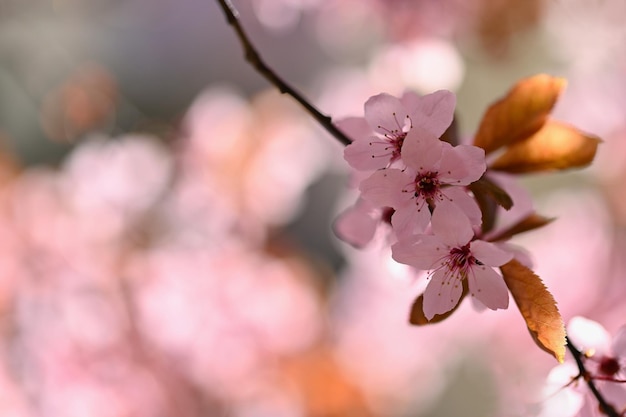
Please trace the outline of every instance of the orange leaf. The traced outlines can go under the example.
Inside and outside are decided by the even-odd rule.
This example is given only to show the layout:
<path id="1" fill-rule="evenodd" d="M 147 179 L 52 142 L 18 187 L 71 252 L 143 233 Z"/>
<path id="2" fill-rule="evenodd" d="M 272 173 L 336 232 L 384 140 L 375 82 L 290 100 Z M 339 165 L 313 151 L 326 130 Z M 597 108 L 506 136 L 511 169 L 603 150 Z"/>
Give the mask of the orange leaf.
<path id="1" fill-rule="evenodd" d="M 520 80 L 504 97 L 490 106 L 484 115 L 475 137 L 474 144 L 484 149 L 487 154 L 501 147 L 524 139 L 532 135 L 543 126 L 557 99 L 566 84 L 565 79 L 554 77 L 544 74 L 534 76 Z"/>
<path id="2" fill-rule="evenodd" d="M 564 325 L 554 299 L 541 280 L 535 273 L 515 259 L 500 267 L 506 284 L 511 292 L 518 307 L 536 344 L 542 349 L 553 355 L 559 362 L 563 363 L 566 342 Z"/>
<path id="3" fill-rule="evenodd" d="M 490 169 L 503 171 L 511 173 L 522 173 L 555 170 L 562 170 L 570 168 L 587 166 L 594 159 L 600 139 L 594 136 L 585 134 L 573 127 L 561 122 L 551 121 L 527 140 L 513 144 L 507 148 L 505 152 L 490 165 Z"/>
<path id="4" fill-rule="evenodd" d="M 511 209 L 513 205 L 513 201 L 506 191 L 505 191 L 500 187 L 488 178 L 484 176 L 480 178 L 480 179 L 469 185 L 470 190 L 476 195 L 481 194 L 489 195 L 496 203 L 507 210 Z"/>
<path id="5" fill-rule="evenodd" d="M 460 305 L 464 298 L 468 292 L 468 287 L 466 281 L 467 280 L 463 280 L 463 291 L 460 299 L 456 306 L 451 310 L 445 313 L 441 314 L 437 314 L 429 321 L 425 316 L 423 309 L 423 294 L 420 295 L 414 302 L 411 308 L 409 319 L 409 322 L 414 325 L 424 325 L 437 323 L 442 321 L 451 315 Z"/>
<path id="6" fill-rule="evenodd" d="M 507 229 L 499 233 L 495 236 L 488 240 L 492 242 L 506 240 L 517 234 L 536 229 L 544 226 L 548 224 L 554 220 L 554 218 L 549 218 L 539 215 L 536 213 L 532 213 Z"/>

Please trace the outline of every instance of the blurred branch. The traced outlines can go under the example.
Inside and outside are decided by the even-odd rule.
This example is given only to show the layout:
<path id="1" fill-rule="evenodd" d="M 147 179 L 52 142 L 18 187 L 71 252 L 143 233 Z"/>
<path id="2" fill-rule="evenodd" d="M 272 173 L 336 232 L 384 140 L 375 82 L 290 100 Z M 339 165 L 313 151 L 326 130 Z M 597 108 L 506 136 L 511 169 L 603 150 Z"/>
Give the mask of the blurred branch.
<path id="1" fill-rule="evenodd" d="M 566 337 L 567 344 L 566 345 L 568 349 L 572 354 L 574 358 L 580 373 L 577 378 L 582 377 L 598 402 L 600 410 L 609 417 L 621 417 L 622 415 L 616 411 L 614 407 L 610 404 L 609 404 L 596 387 L 594 382 L 586 368 L 583 362 L 584 354 L 572 345 L 571 341 Z"/>
<path id="2" fill-rule="evenodd" d="M 349 145 L 352 141 L 332 123 L 331 117 L 323 114 L 316 108 L 300 93 L 283 80 L 270 68 L 266 65 L 247 35 L 239 21 L 239 14 L 230 1 L 231 0 L 218 0 L 228 22 L 234 29 L 239 39 L 245 54 L 245 59 L 262 75 L 272 84 L 278 88 L 281 93 L 287 94 L 293 98 L 306 109 L 306 111 L 332 135 L 344 145 Z"/>

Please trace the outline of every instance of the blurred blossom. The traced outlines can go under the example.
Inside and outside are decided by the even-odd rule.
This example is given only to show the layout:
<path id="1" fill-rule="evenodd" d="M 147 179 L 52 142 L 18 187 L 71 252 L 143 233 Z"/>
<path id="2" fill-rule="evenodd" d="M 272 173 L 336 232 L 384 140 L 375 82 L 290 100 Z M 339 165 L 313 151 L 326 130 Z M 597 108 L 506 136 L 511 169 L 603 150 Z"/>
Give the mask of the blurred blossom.
<path id="1" fill-rule="evenodd" d="M 77 215 L 86 219 L 85 228 L 92 226 L 99 227 L 88 220 L 96 216 L 103 222 L 107 222 L 112 226 L 116 223 L 124 225 L 149 209 L 164 192 L 171 174 L 172 162 L 165 148 L 158 144 L 154 138 L 135 136 L 126 136 L 113 141 L 107 141 L 103 138 L 94 138 L 82 144 L 65 162 L 62 186 L 67 193 L 69 202 Z"/>
<path id="2" fill-rule="evenodd" d="M 360 50 L 360 42 L 373 36 L 375 41 L 385 38 L 394 43 L 433 37 L 438 37 L 476 40 L 479 45 L 494 58 L 501 58 L 507 54 L 514 39 L 524 32 L 537 26 L 543 18 L 545 0 L 533 0 L 513 4 L 507 1 L 477 0 L 468 1 L 448 0 L 438 2 L 407 0 L 372 0 L 368 1 L 344 0 L 335 0 L 323 3 L 319 9 L 317 19 L 319 27 L 317 34 L 322 44 L 331 50 L 335 49 L 349 51 Z M 334 35 L 337 27 L 342 27 L 341 36 Z M 369 32 L 371 25 L 377 29 L 373 32 Z"/>
<path id="3" fill-rule="evenodd" d="M 400 78 L 398 81 L 400 85 L 426 94 L 440 89 L 455 90 L 460 86 L 464 76 L 464 63 L 459 53 L 453 44 L 443 39 L 429 38 L 419 38 L 409 43 L 397 44 L 391 44 L 381 49 L 372 59 L 371 68 L 372 76 L 379 78 L 393 78 L 399 74 Z"/>
<path id="4" fill-rule="evenodd" d="M 349 1 L 337 1 L 333 0 L 321 2 L 314 24 L 316 40 L 325 51 L 341 60 L 360 57 L 371 50 L 372 45 L 375 45 L 381 41 L 382 32 L 386 24 L 368 1 L 363 1 L 356 5 Z"/>
<path id="5" fill-rule="evenodd" d="M 370 395 L 373 408 L 382 410 L 394 403 L 407 405 L 411 400 L 426 409 L 443 387 L 444 381 L 439 358 L 449 352 L 444 339 L 436 336 L 429 331 L 437 328 L 423 329 L 413 328 L 408 323 L 408 313 L 415 291 L 412 284 L 418 275 L 407 266 L 398 264 L 392 260 L 390 250 L 381 250 L 380 244 L 356 251 L 350 250 L 351 267 L 345 274 L 335 300 L 335 329 L 339 342 L 339 357 L 351 374 Z"/>
<path id="6" fill-rule="evenodd" d="M 587 387 L 580 381 L 573 381 L 573 379 L 579 372 L 575 364 L 571 362 L 567 362 L 553 368 L 547 376 L 545 385 L 542 392 L 543 397 L 541 398 L 539 403 L 540 409 L 539 417 L 551 417 L 557 415 L 567 417 L 576 415 L 585 404 L 583 393 Z"/>
<path id="7" fill-rule="evenodd" d="M 623 410 L 626 402 L 626 390 L 623 385 L 626 347 L 626 327 L 622 327 L 613 337 L 609 333 L 601 324 L 580 316 L 571 318 L 567 326 L 568 337 L 574 347 L 582 352 L 581 360 L 588 374 L 582 377 L 576 365 L 570 361 L 556 367 L 549 373 L 544 391 L 549 395 L 543 403 L 540 416 L 549 417 L 557 410 L 565 417 L 572 416 L 594 416 L 604 415 L 600 411 L 597 399 L 593 395 L 586 383 L 587 378 L 592 379 L 603 398 L 617 410 Z"/>
<path id="8" fill-rule="evenodd" d="M 233 211 L 239 214 L 240 222 L 253 224 L 258 221 L 271 224 L 283 224 L 294 216 L 302 202 L 300 198 L 305 189 L 326 167 L 329 150 L 328 144 L 319 138 L 304 119 L 305 115 L 284 97 L 274 92 L 262 94 L 255 98 L 250 108 L 239 96 L 225 90 L 210 90 L 201 95 L 192 106 L 185 120 L 189 139 L 183 151 L 186 165 L 193 172 L 198 169 L 198 175 L 207 176 L 214 191 L 220 194 Z"/>
<path id="9" fill-rule="evenodd" d="M 279 32 L 285 31 L 290 29 L 298 23 L 302 13 L 309 9 L 317 6 L 321 0 L 253 0 L 252 5 L 255 13 L 260 22 L 269 29 Z"/>
<path id="10" fill-rule="evenodd" d="M 598 194 L 589 189 L 565 190 L 554 192 L 538 204 L 538 212 L 550 217 L 555 216 L 556 220 L 538 232 L 525 234 L 513 239 L 513 243 L 518 243 L 530 251 L 535 271 L 542 279 L 558 302 L 559 311 L 565 318 L 598 306 L 604 292 L 603 287 L 609 283 L 611 278 L 608 272 L 609 249 L 607 215 L 606 208 Z"/>
<path id="11" fill-rule="evenodd" d="M 510 2 L 506 0 L 475 0 L 469 3 L 474 15 L 470 22 L 471 31 L 476 33 L 486 51 L 496 58 L 501 58 L 507 53 L 515 37 L 539 24 L 543 16 L 546 0 L 529 0 L 522 2 Z"/>
<path id="12" fill-rule="evenodd" d="M 623 18 L 626 14 L 626 4 L 620 0 L 610 0 L 590 2 L 583 0 L 575 0 L 564 3 L 547 2 L 546 28 L 553 40 L 559 45 L 552 50 L 568 62 L 570 70 L 576 73 L 585 73 L 595 78 L 599 69 L 610 72 L 615 68 L 624 67 L 626 57 L 623 46 L 626 39 L 626 29 L 623 24 Z"/>
<path id="13" fill-rule="evenodd" d="M 516 308 L 486 314 L 466 300 L 448 320 L 428 327 L 408 324 L 411 305 L 426 286 L 425 274 L 391 260 L 389 229 L 372 227 L 370 207 L 358 205 L 337 228 L 368 247 L 358 251 L 337 242 L 347 262 L 339 273 L 300 250 L 285 228 L 307 205 L 307 189 L 329 170 L 346 173 L 341 148 L 289 98 L 274 91 L 250 92 L 260 77 L 244 66 L 239 49 L 224 48 L 226 37 L 235 37 L 212 1 L 208 13 L 195 1 L 154 4 L 145 1 L 91 2 L 72 0 L 39 7 L 14 0 L 2 8 L 0 91 L 6 114 L 0 121 L 0 138 L 18 143 L 37 135 L 73 145 L 59 165 L 43 167 L 23 166 L 6 153 L 0 153 L 0 412 L 1 416 L 170 416 L 303 417 L 469 415 L 553 415 L 595 411 L 579 394 L 582 382 L 560 390 L 577 371 L 567 363 L 551 372 L 544 392 L 541 384 L 553 360 L 534 345 Z M 567 75 L 571 82 L 554 115 L 603 137 L 598 164 L 585 173 L 538 185 L 539 199 L 534 205 L 528 194 L 503 176 L 496 179 L 517 201 L 497 227 L 509 226 L 537 206 L 539 213 L 557 218 L 550 226 L 512 240 L 525 247 L 565 317 L 592 312 L 611 333 L 625 318 L 624 206 L 625 58 L 622 0 L 556 2 L 487 0 L 254 0 L 245 6 L 268 31 L 313 36 L 310 57 L 321 60 L 302 87 L 332 120 L 361 115 L 366 98 L 384 92 L 399 96 L 407 87 L 425 95 L 435 90 L 466 88 L 468 80 L 488 79 L 481 93 L 496 98 L 499 77 L 475 73 L 477 65 L 463 59 L 476 48 L 499 60 L 516 51 L 515 63 L 526 62 Z M 111 138 L 93 131 L 168 123 L 182 115 L 167 141 L 144 134 L 125 134 Z M 521 36 L 534 27 L 536 36 L 549 35 L 550 63 Z M 224 72 L 242 86 L 242 92 L 213 83 L 223 62 Z M 268 55 L 291 57 L 295 43 L 280 43 L 289 49 L 277 51 L 271 44 Z M 201 85 L 209 85 L 183 110 Z M 472 107 L 482 99 L 472 94 Z"/>

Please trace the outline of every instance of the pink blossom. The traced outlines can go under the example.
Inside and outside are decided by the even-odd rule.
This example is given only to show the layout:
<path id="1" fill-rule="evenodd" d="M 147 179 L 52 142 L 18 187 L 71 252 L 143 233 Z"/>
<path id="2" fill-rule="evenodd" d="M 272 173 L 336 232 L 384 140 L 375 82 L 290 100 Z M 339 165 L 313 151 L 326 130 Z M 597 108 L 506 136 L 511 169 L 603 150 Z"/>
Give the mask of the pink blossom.
<path id="1" fill-rule="evenodd" d="M 364 119 L 356 118 L 351 118 L 338 123 L 339 127 L 355 140 L 345 148 L 344 155 L 345 160 L 354 168 L 358 170 L 375 170 L 388 167 L 401 159 L 401 151 L 408 132 L 414 129 L 429 137 L 438 138 L 442 135 L 451 123 L 453 118 L 456 99 L 454 94 L 445 90 L 440 90 L 428 95 L 422 96 L 407 91 L 400 99 L 385 93 L 371 97 L 364 105 Z"/>
<path id="2" fill-rule="evenodd" d="M 443 201 L 452 202 L 462 210 L 472 225 L 480 225 L 482 216 L 478 205 L 463 187 L 479 179 L 486 170 L 484 151 L 478 147 L 466 145 L 453 146 L 421 131 L 413 130 L 407 136 L 402 152 L 402 161 L 407 164 L 407 169 L 387 169 L 377 171 L 361 183 L 360 188 L 363 198 L 381 206 L 390 206 L 396 211 L 392 217 L 392 226 L 399 235 L 424 232 L 432 216 L 428 206 L 436 206 Z"/>
<path id="3" fill-rule="evenodd" d="M 335 221 L 333 228 L 336 234 L 339 238 L 355 247 L 360 248 L 365 247 L 374 237 L 379 225 L 389 222 L 391 209 L 385 209 L 378 207 L 367 201 L 359 198 L 356 203 L 341 213 Z"/>
<path id="4" fill-rule="evenodd" d="M 474 234 L 471 224 L 461 210 L 453 204 L 443 203 L 435 211 L 432 218 L 432 227 L 433 235 L 419 235 L 400 241 L 392 246 L 392 255 L 395 260 L 421 269 L 431 271 L 429 283 L 425 291 L 423 308 L 426 317 L 430 319 L 436 314 L 442 314 L 454 308 L 460 300 L 463 289 L 462 281 L 467 278 L 470 294 L 491 310 L 508 308 L 508 291 L 503 279 L 491 268 L 502 265 L 512 259 L 512 254 L 505 252 L 493 244 L 479 240 L 473 240 Z"/>
<path id="5" fill-rule="evenodd" d="M 623 384 L 626 380 L 626 326 L 621 327 L 613 338 L 601 324 L 583 317 L 576 316 L 570 320 L 567 327 L 568 337 L 573 347 L 583 352 L 582 360 L 587 372 L 586 378 L 592 379 L 600 393 L 607 402 L 617 410 L 622 410 L 626 404 L 626 389 Z M 554 368 L 548 376 L 546 390 L 549 395 L 543 406 L 540 417 L 546 417 L 551 416 L 554 410 L 559 409 L 564 417 L 574 416 L 581 417 L 599 416 L 604 415 L 598 412 L 598 402 L 589 389 L 580 374 L 579 369 L 572 362 L 567 362 Z"/>
<path id="6" fill-rule="evenodd" d="M 613 338 L 609 334 L 602 325 L 594 321 L 581 317 L 575 317 L 570 320 L 568 327 L 568 336 L 576 348 L 580 349 L 585 354 L 586 360 L 586 367 L 593 379 L 617 382 L 626 382 L 626 326 L 621 327 Z"/>

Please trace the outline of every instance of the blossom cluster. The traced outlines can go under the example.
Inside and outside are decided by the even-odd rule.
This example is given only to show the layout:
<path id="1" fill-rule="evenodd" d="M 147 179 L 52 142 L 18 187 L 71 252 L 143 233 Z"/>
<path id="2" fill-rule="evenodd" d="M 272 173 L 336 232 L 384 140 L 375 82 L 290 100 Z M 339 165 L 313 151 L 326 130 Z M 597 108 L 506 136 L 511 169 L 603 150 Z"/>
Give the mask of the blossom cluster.
<path id="1" fill-rule="evenodd" d="M 569 339 L 574 344 L 580 363 L 584 368 L 580 369 L 573 363 L 568 361 L 557 366 L 549 373 L 544 391 L 547 398 L 543 403 L 540 417 L 555 415 L 555 411 L 565 417 L 584 417 L 599 416 L 604 414 L 590 391 L 585 386 L 591 382 L 603 398 L 607 405 L 623 415 L 626 409 L 626 334 L 626 325 L 621 326 L 613 336 L 598 322 L 579 316 L 570 319 L 567 329 Z"/>
<path id="2" fill-rule="evenodd" d="M 470 145 L 454 145 L 441 139 L 453 122 L 456 97 L 451 91 L 441 90 L 422 96 L 409 91 L 399 98 L 383 93 L 370 98 L 364 105 L 364 118 L 349 118 L 338 124 L 354 141 L 345 148 L 344 158 L 361 179 L 359 186 L 360 196 L 356 204 L 342 215 L 336 226 L 340 237 L 356 246 L 363 246 L 372 239 L 379 225 L 387 224 L 391 225 L 392 257 L 399 262 L 428 272 L 430 281 L 424 294 L 423 311 L 427 320 L 454 309 L 465 290 L 480 304 L 494 310 L 508 307 L 508 291 L 503 279 L 494 269 L 512 260 L 513 254 L 490 242 L 478 239 L 482 220 L 481 208 L 468 187 L 483 176 L 487 168 L 485 152 L 482 148 Z"/>

